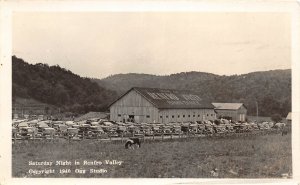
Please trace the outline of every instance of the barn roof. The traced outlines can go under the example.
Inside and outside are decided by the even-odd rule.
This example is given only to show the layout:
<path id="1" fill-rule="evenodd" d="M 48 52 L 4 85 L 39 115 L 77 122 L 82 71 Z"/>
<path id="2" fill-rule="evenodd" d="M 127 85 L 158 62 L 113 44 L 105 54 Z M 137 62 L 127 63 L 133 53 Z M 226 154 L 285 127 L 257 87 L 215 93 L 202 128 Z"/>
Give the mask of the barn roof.
<path id="1" fill-rule="evenodd" d="M 216 109 L 229 110 L 237 110 L 242 106 L 245 104 L 241 103 L 212 103 L 215 107 Z"/>
<path id="2" fill-rule="evenodd" d="M 115 102 L 117 101 L 127 94 L 131 91 L 133 90 L 135 91 L 142 96 L 151 103 L 157 108 L 162 109 L 203 109 L 205 108 L 210 109 L 214 109 L 214 106 L 209 102 L 205 100 L 197 93 L 189 91 L 177 90 L 170 89 L 148 88 L 137 87 L 133 87 L 122 96 L 118 98 Z M 113 101 L 113 103 L 111 105 L 115 103 Z"/>

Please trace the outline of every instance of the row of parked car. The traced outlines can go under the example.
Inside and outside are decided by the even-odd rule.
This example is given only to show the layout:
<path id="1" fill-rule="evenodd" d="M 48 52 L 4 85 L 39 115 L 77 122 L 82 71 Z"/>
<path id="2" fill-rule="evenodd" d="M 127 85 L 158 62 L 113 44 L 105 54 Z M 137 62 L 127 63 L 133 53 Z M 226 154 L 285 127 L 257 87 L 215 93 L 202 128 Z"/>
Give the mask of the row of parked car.
<path id="1" fill-rule="evenodd" d="M 260 130 L 280 129 L 286 125 L 283 123 L 275 123 L 270 122 L 254 123 L 236 123 L 223 119 L 215 121 L 205 121 L 182 123 L 172 123 L 166 124 L 152 123 L 148 123 L 116 122 L 96 118 L 82 121 L 62 121 L 40 120 L 13 120 L 12 130 L 13 138 L 16 139 L 43 138 L 53 138 L 57 137 L 64 138 L 96 138 L 119 137 L 144 136 L 172 135 L 191 134 L 195 134 L 210 135 L 215 134 L 238 133 L 248 132 Z"/>

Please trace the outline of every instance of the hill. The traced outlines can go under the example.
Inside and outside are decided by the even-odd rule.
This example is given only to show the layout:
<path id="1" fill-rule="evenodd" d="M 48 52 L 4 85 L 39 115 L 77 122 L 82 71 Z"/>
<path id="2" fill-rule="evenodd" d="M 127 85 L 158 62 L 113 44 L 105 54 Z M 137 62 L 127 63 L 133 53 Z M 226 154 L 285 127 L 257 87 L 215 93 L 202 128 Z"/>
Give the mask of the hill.
<path id="1" fill-rule="evenodd" d="M 34 65 L 30 64 L 15 56 L 12 56 L 12 68 L 13 76 L 12 80 L 13 102 L 16 98 L 31 99 L 36 100 L 41 103 L 60 108 L 61 111 L 66 111 L 78 113 L 85 113 L 91 111 L 103 111 L 107 110 L 107 106 L 120 95 L 133 87 L 150 87 L 197 91 L 205 98 L 212 102 L 243 102 L 247 106 L 249 115 L 256 115 L 256 102 L 258 103 L 259 113 L 260 116 L 270 116 L 274 114 L 280 114 L 285 117 L 291 110 L 291 70 L 278 70 L 255 72 L 241 75 L 223 76 L 207 73 L 193 71 L 161 76 L 146 74 L 138 74 L 134 73 L 113 75 L 103 79 L 95 79 L 83 78 L 59 66 L 50 66 L 40 63 Z"/>
<path id="2" fill-rule="evenodd" d="M 145 74 L 137 74 L 133 73 L 127 74 L 121 74 L 113 75 L 103 79 L 93 79 L 93 81 L 106 88 L 116 92 L 120 95 L 135 86 L 140 87 L 167 88 L 171 89 L 190 90 L 199 92 L 206 98 L 213 102 L 243 102 L 247 107 L 250 115 L 256 115 L 256 100 L 258 104 L 259 112 L 259 116 L 270 116 L 274 114 L 280 114 L 285 117 L 290 110 L 291 112 L 291 69 L 285 70 L 277 70 L 256 72 L 240 75 L 222 76 L 209 73 L 197 72 L 185 72 L 164 76 L 160 76 Z"/>
<path id="3" fill-rule="evenodd" d="M 50 105 L 61 108 L 61 111 L 67 111 L 80 113 L 84 113 L 90 111 L 101 111 L 105 110 L 110 102 L 115 99 L 117 94 L 114 91 L 108 90 L 87 78 L 83 78 L 57 65 L 55 66 L 49 66 L 46 64 L 39 63 L 34 65 L 30 64 L 19 58 L 12 56 L 12 90 L 13 102 L 15 102 L 17 98 L 32 99 Z"/>
<path id="4" fill-rule="evenodd" d="M 49 114 L 53 115 L 58 113 L 59 112 L 59 108 L 55 106 L 40 102 L 34 99 L 28 98 L 14 97 L 12 102 L 13 112 L 14 116 L 16 114 L 21 116 L 22 115 L 40 115 Z"/>

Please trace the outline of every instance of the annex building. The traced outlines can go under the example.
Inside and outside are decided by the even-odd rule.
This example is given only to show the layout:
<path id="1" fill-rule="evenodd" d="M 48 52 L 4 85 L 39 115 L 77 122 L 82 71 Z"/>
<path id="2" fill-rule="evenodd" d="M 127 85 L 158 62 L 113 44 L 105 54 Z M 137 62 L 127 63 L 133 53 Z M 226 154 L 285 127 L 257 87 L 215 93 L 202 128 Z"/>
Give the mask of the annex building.
<path id="1" fill-rule="evenodd" d="M 291 124 L 292 120 L 292 112 L 289 112 L 286 118 L 287 123 L 290 124 Z"/>
<path id="2" fill-rule="evenodd" d="M 110 105 L 110 120 L 115 121 L 121 122 L 125 122 L 130 121 L 138 123 L 160 123 L 200 121 L 205 120 L 213 120 L 216 118 L 216 114 L 214 110 L 214 106 L 210 103 L 201 98 L 201 95 L 188 91 L 174 90 L 168 89 L 148 88 L 134 87 L 129 90 Z"/>
<path id="3" fill-rule="evenodd" d="M 217 114 L 217 118 L 225 118 L 230 119 L 234 121 L 246 121 L 247 113 L 247 107 L 242 103 L 211 103 L 215 106 L 215 110 Z"/>

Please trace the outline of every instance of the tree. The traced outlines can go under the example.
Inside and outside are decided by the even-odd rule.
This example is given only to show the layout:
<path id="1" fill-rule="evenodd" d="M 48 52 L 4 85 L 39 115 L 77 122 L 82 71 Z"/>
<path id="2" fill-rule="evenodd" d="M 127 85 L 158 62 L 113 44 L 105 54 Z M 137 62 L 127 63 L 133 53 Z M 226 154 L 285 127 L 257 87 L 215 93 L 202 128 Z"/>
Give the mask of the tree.
<path id="1" fill-rule="evenodd" d="M 271 116 L 271 120 L 275 122 L 276 123 L 280 122 L 282 119 L 281 115 L 279 114 L 274 114 Z"/>
<path id="2" fill-rule="evenodd" d="M 248 115 L 256 115 L 256 104 L 254 100 L 257 100 L 259 107 L 259 116 L 270 116 L 276 114 L 285 115 L 291 111 L 291 70 L 279 70 L 260 72 L 256 72 L 242 75 L 222 76 L 200 72 L 184 72 L 176 74 L 161 76 L 142 74 L 119 74 L 111 76 L 101 80 L 95 79 L 83 78 L 58 65 L 54 66 L 50 66 L 41 63 L 37 64 L 30 64 L 19 58 L 12 56 L 12 92 L 13 98 L 31 98 L 47 104 L 54 105 L 62 109 L 71 110 L 75 110 L 81 112 L 96 110 L 101 111 L 107 110 L 108 105 L 133 86 L 185 90 L 189 90 L 194 91 L 201 95 L 201 99 L 211 102 L 242 102 L 248 107 Z"/>

